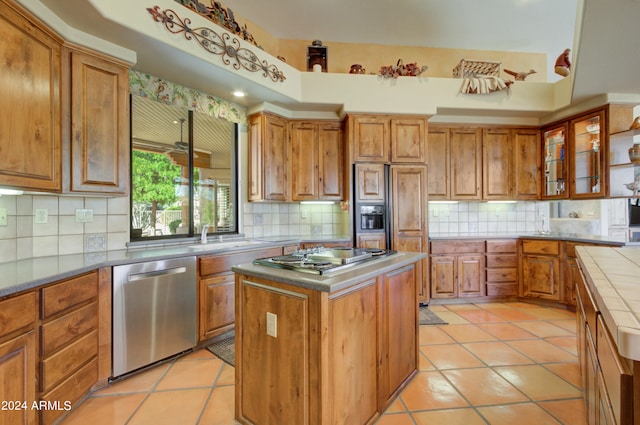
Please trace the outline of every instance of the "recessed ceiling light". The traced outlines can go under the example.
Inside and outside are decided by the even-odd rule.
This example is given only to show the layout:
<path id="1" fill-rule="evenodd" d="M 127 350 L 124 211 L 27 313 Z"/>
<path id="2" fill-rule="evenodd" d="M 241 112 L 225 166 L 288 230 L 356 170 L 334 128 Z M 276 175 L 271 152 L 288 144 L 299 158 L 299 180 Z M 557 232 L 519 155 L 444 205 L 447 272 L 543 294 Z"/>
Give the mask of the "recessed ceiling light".
<path id="1" fill-rule="evenodd" d="M 246 92 L 245 94 L 244 92 L 240 90 L 237 90 L 233 92 L 233 95 L 236 97 L 242 97 L 246 96 Z"/>

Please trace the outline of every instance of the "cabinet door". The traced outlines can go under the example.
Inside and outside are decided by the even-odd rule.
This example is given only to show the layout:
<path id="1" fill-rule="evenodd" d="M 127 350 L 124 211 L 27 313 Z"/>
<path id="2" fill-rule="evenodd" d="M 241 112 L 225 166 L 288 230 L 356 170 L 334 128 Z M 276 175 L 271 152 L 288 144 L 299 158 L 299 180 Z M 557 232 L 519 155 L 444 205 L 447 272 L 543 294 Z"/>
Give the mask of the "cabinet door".
<path id="1" fill-rule="evenodd" d="M 318 125 L 307 123 L 293 123 L 291 126 L 291 169 L 294 170 L 291 177 L 292 183 L 292 200 L 305 200 L 318 199 L 318 166 L 319 162 L 318 139 Z"/>
<path id="2" fill-rule="evenodd" d="M 566 149 L 568 138 L 568 126 L 566 122 L 561 124 L 542 128 L 542 137 L 543 149 L 542 154 L 544 167 L 543 171 L 544 175 L 542 195 L 543 199 L 561 199 L 568 198 L 569 193 L 569 189 L 567 181 L 568 177 L 568 163 Z"/>
<path id="3" fill-rule="evenodd" d="M 513 131 L 513 171 L 514 187 L 512 195 L 517 199 L 523 200 L 528 199 L 538 199 L 540 192 L 541 146 L 540 141 L 540 132 L 536 130 L 531 130 L 517 129 Z"/>
<path id="4" fill-rule="evenodd" d="M 562 300 L 569 305 L 576 305 L 576 295 L 575 291 L 576 285 L 580 275 L 580 272 L 575 258 L 569 258 L 563 261 L 563 284 L 564 286 L 563 291 L 564 295 Z"/>
<path id="5" fill-rule="evenodd" d="M 354 161 L 381 162 L 388 162 L 389 158 L 390 135 L 389 122 L 388 118 L 384 117 L 370 116 L 353 117 L 353 139 Z"/>
<path id="6" fill-rule="evenodd" d="M 451 129 L 450 152 L 451 199 L 467 200 L 472 199 L 481 199 L 482 159 L 482 146 L 480 130 L 474 129 Z"/>
<path id="7" fill-rule="evenodd" d="M 483 171 L 483 189 L 482 198 L 487 200 L 504 199 L 512 199 L 513 178 L 512 165 L 512 139 L 510 131 L 506 129 L 484 129 L 482 141 L 483 159 L 482 169 Z"/>
<path id="8" fill-rule="evenodd" d="M 448 128 L 436 127 L 430 126 L 428 132 L 428 194 L 430 200 L 436 200 L 449 199 L 450 195 L 450 187 L 449 183 L 450 179 L 449 160 L 449 137 L 450 133 Z"/>
<path id="9" fill-rule="evenodd" d="M 268 115 L 265 123 L 264 158 L 263 173 L 264 171 L 264 191 L 265 199 L 269 200 L 284 201 L 288 201 L 288 153 L 289 149 L 288 140 L 287 124 L 286 120 L 278 117 Z"/>
<path id="10" fill-rule="evenodd" d="M 486 293 L 483 275 L 484 273 L 484 255 L 462 255 L 457 257 L 457 288 L 459 297 L 472 296 L 484 296 Z"/>
<path id="11" fill-rule="evenodd" d="M 431 256 L 431 298 L 453 298 L 457 297 L 457 289 L 455 276 L 456 274 L 456 258 L 453 256 Z"/>
<path id="12" fill-rule="evenodd" d="M 425 119 L 392 119 L 390 123 L 391 129 L 391 163 L 415 163 L 426 164 L 426 130 L 427 124 Z"/>
<path id="13" fill-rule="evenodd" d="M 2 424 L 36 424 L 36 410 L 30 407 L 36 400 L 36 339 L 34 330 L 13 339 L 0 343 L 0 375 L 3 379 L 0 388 L 0 400 L 4 403 L 19 403 L 16 409 L 3 409 L 0 415 Z"/>
<path id="14" fill-rule="evenodd" d="M 318 197 L 323 200 L 343 200 L 343 169 L 344 165 L 343 158 L 343 135 L 342 130 L 339 124 L 320 124 L 318 136 L 318 153 L 319 181 L 318 186 L 319 190 Z M 296 168 L 293 168 L 296 174 L 300 171 Z"/>
<path id="15" fill-rule="evenodd" d="M 385 169 L 384 164 L 356 164 L 356 202 L 368 202 L 372 201 L 383 202 L 385 199 Z"/>
<path id="16" fill-rule="evenodd" d="M 264 168 L 263 161 L 263 153 L 264 149 L 263 142 L 264 138 L 263 129 L 264 116 L 260 115 L 248 116 L 248 134 L 249 138 L 248 149 L 248 199 L 251 201 L 256 201 L 264 199 L 264 177 L 263 172 Z"/>
<path id="17" fill-rule="evenodd" d="M 399 251 L 418 252 L 427 252 L 427 233 L 428 235 L 426 200 L 423 196 L 426 192 L 426 166 L 391 165 L 391 186 L 392 240 L 392 249 Z M 423 303 L 428 301 L 428 290 L 427 262 L 425 258 L 418 269 L 420 299 Z"/>
<path id="18" fill-rule="evenodd" d="M 386 375 L 386 388 L 381 389 L 386 397 L 384 405 L 388 405 L 390 396 L 395 392 L 408 376 L 418 369 L 417 354 L 418 328 L 417 324 L 418 304 L 416 297 L 416 287 L 417 278 L 414 267 L 407 267 L 384 275 L 384 290 L 386 298 L 386 313 L 384 317 L 384 329 L 389 330 L 386 336 Z"/>
<path id="19" fill-rule="evenodd" d="M 384 234 L 380 234 L 370 233 L 369 234 L 365 233 L 366 234 L 358 234 L 357 237 L 356 246 L 360 248 L 368 248 L 383 249 L 387 249 L 386 244 L 386 238 Z"/>
<path id="20" fill-rule="evenodd" d="M 29 21 L 5 2 L 0 4 L 0 56 L 2 60 L 0 67 L 0 85 L 2 92 L 0 99 L 0 168 L 0 185 L 28 189 L 52 192 L 59 192 L 61 188 L 61 87 L 61 51 L 60 42 Z"/>
<path id="21" fill-rule="evenodd" d="M 127 194 L 129 189 L 129 84 L 128 71 L 126 67 L 80 51 L 71 51 L 71 94 L 70 99 L 71 123 L 70 158 L 65 159 L 65 168 L 69 167 L 70 171 L 69 182 L 65 175 L 64 186 L 65 191 L 85 193 Z"/>
<path id="22" fill-rule="evenodd" d="M 234 321 L 234 273 L 226 273 L 221 275 L 200 280 L 200 328 L 199 333 L 200 337 L 200 341 L 203 341 L 233 329 Z"/>
<path id="23" fill-rule="evenodd" d="M 525 255 L 522 259 L 522 272 L 523 296 L 530 297 L 535 297 L 559 301 L 560 300 L 559 279 L 559 259 L 556 257 L 537 255 Z"/>
<path id="24" fill-rule="evenodd" d="M 603 152 L 608 148 L 606 141 L 606 132 L 605 110 L 601 110 L 570 121 L 570 144 L 571 198 L 595 198 L 602 197 L 605 192 L 605 165 Z"/>

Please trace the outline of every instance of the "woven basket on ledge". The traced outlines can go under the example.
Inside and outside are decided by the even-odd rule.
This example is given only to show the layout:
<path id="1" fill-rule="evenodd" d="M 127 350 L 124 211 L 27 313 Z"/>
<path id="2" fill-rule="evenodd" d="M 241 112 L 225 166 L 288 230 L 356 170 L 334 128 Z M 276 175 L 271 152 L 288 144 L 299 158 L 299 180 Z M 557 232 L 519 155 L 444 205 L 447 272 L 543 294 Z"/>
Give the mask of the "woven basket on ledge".
<path id="1" fill-rule="evenodd" d="M 475 61 L 462 59 L 453 70 L 453 78 L 472 78 L 478 76 L 490 76 L 499 77 L 501 70 L 501 62 L 485 61 Z"/>

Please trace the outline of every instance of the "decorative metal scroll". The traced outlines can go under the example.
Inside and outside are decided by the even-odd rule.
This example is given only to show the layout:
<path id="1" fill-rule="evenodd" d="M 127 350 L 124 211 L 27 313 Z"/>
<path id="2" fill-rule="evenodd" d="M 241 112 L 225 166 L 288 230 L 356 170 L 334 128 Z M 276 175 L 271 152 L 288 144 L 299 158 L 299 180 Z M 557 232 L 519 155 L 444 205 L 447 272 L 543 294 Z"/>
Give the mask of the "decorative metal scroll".
<path id="1" fill-rule="evenodd" d="M 264 77 L 276 82 L 285 80 L 286 78 L 283 73 L 273 64 L 269 65 L 265 60 L 261 60 L 250 50 L 246 48 L 240 47 L 240 41 L 236 38 L 224 32 L 220 35 L 215 31 L 209 28 L 204 27 L 190 28 L 191 20 L 188 18 L 181 19 L 174 10 L 168 9 L 161 11 L 158 5 L 151 8 L 146 8 L 156 22 L 161 22 L 167 30 L 174 34 L 184 33 L 185 39 L 190 40 L 195 39 L 204 49 L 213 54 L 220 55 L 222 60 L 225 65 L 230 65 L 237 70 L 241 68 L 251 72 L 258 72 L 262 71 Z"/>

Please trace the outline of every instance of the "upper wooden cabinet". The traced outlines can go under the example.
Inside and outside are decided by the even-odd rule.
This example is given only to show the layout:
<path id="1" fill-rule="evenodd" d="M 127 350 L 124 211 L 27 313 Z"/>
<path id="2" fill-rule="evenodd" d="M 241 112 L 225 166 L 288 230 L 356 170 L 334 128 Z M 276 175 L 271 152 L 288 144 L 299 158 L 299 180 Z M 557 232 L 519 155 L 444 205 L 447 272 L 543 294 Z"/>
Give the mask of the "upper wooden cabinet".
<path id="1" fill-rule="evenodd" d="M 441 200 L 450 198 L 449 146 L 450 133 L 448 128 L 440 127 L 430 126 L 428 132 L 428 141 L 429 145 L 428 158 L 428 194 L 430 200 Z"/>
<path id="2" fill-rule="evenodd" d="M 573 199 L 601 197 L 605 194 L 605 157 L 604 152 L 608 151 L 605 110 L 602 109 L 571 120 L 569 124 L 570 134 L 569 158 L 570 182 L 570 195 Z"/>
<path id="3" fill-rule="evenodd" d="M 539 131 L 524 129 L 484 129 L 482 141 L 483 151 L 483 183 L 482 200 L 537 199 L 539 190 L 540 154 Z"/>
<path id="4" fill-rule="evenodd" d="M 568 137 L 568 125 L 566 122 L 544 127 L 542 130 L 542 140 L 543 150 L 542 150 L 544 169 L 544 180 L 543 185 L 542 198 L 549 199 L 568 198 L 569 190 L 567 183 L 568 175 L 568 162 L 566 152 Z"/>
<path id="5" fill-rule="evenodd" d="M 0 185 L 30 190 L 53 192 L 61 192 L 61 93 L 60 89 L 61 69 L 61 39 L 31 18 L 29 14 L 12 2 L 8 4 L 0 0 L 0 55 L 3 59 L 0 65 L 0 86 L 3 92 L 0 101 Z"/>
<path id="6" fill-rule="evenodd" d="M 340 123 L 319 123 L 306 121 L 304 122 L 292 122 L 290 127 L 291 143 L 291 166 L 292 200 L 296 201 L 305 200 L 341 200 L 343 196 L 343 137 Z"/>
<path id="7" fill-rule="evenodd" d="M 77 193 L 94 193 L 127 194 L 129 189 L 129 89 L 128 66 L 89 52 L 73 49 L 65 49 L 63 69 L 68 69 L 63 80 L 63 93 L 67 96 L 63 104 L 64 116 L 68 116 L 66 109 L 70 111 L 70 121 L 63 123 L 64 168 L 63 191 Z M 70 87 L 65 87 L 68 80 Z"/>
<path id="8" fill-rule="evenodd" d="M 355 192 L 355 202 L 384 202 L 386 197 L 385 192 L 385 168 L 384 164 L 356 164 L 354 178 L 356 179 Z"/>
<path id="9" fill-rule="evenodd" d="M 274 201 L 289 201 L 288 178 L 288 154 L 289 150 L 288 125 L 286 119 L 271 114 L 261 113 L 248 117 L 249 135 L 249 156 L 248 160 L 249 178 L 249 201 L 269 200 Z"/>
<path id="10" fill-rule="evenodd" d="M 364 115 L 360 116 L 349 116 L 349 137 L 352 149 L 354 162 L 407 163 L 425 164 L 427 151 L 426 139 L 427 121 L 425 117 L 385 116 Z"/>
<path id="11" fill-rule="evenodd" d="M 482 198 L 482 145 L 481 130 L 473 128 L 459 128 L 451 129 L 450 142 L 450 193 L 451 199 L 466 200 L 477 200 Z"/>

